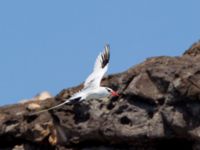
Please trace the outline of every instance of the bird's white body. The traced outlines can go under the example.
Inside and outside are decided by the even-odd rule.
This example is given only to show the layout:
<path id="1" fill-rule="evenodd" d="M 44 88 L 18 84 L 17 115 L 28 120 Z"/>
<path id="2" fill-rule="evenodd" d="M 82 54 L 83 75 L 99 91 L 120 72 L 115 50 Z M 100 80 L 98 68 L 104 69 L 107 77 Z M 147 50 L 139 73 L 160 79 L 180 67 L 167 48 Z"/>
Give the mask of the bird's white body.
<path id="1" fill-rule="evenodd" d="M 70 98 L 71 99 L 75 98 L 76 97 L 81 97 L 80 101 L 83 100 L 98 99 L 100 100 L 101 99 L 110 95 L 110 94 L 106 89 L 105 87 L 98 87 L 94 88 L 88 88 L 84 89 L 78 93 L 75 94 L 75 95 Z"/>
<path id="2" fill-rule="evenodd" d="M 107 87 L 104 87 L 100 86 L 100 83 L 102 79 L 106 72 L 107 72 L 110 55 L 110 49 L 109 45 L 106 45 L 103 52 L 99 54 L 96 60 L 93 71 L 88 77 L 84 83 L 84 86 L 82 90 L 78 92 L 73 95 L 68 99 L 64 102 L 60 104 L 55 106 L 48 109 L 37 112 L 38 113 L 54 109 L 61 106 L 65 104 L 77 100 L 75 101 L 80 101 L 94 99 L 100 99 L 110 96 L 108 95 L 118 96 L 118 94 L 111 89 Z"/>

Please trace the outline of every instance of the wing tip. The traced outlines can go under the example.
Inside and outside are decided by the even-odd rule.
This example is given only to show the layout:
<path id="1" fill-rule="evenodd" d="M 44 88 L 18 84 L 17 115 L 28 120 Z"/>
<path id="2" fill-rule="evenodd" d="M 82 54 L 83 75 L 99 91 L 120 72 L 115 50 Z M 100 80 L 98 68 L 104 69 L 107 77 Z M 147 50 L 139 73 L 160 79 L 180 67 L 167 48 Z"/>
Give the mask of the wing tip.
<path id="1" fill-rule="evenodd" d="M 104 46 L 107 51 L 111 50 L 110 49 L 110 46 L 107 42 L 105 45 L 106 46 Z"/>
<path id="2" fill-rule="evenodd" d="M 109 44 L 105 44 L 104 49 L 104 50 L 101 56 L 102 58 L 102 68 L 103 68 L 109 63 L 110 57 L 110 45 Z"/>

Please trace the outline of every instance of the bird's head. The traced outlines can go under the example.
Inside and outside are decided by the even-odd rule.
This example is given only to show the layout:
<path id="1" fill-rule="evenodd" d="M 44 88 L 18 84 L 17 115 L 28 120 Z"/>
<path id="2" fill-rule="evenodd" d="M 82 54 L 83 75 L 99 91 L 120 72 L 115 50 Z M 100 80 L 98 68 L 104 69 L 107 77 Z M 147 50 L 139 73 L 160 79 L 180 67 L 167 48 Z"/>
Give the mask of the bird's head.
<path id="1" fill-rule="evenodd" d="M 110 88 L 106 87 L 107 92 L 111 95 L 114 96 L 119 96 L 119 94 L 115 91 Z"/>

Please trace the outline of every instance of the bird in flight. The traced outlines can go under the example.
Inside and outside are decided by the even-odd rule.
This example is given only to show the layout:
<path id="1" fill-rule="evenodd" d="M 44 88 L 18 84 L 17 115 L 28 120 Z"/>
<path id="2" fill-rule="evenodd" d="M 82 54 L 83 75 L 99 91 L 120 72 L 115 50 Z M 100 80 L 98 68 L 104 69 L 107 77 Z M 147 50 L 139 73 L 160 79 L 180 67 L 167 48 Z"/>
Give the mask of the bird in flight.
<path id="1" fill-rule="evenodd" d="M 112 88 L 101 86 L 100 84 L 103 77 L 107 71 L 110 57 L 110 46 L 107 44 L 106 44 L 103 51 L 98 56 L 94 65 L 93 72 L 89 75 L 87 79 L 85 80 L 83 89 L 73 95 L 68 99 L 62 103 L 50 108 L 36 112 L 36 113 L 40 113 L 42 112 L 51 110 L 59 107 L 63 105 L 71 102 L 76 101 L 80 102 L 84 100 L 97 99 L 101 99 L 110 96 L 119 96 L 118 93 L 111 89 Z"/>

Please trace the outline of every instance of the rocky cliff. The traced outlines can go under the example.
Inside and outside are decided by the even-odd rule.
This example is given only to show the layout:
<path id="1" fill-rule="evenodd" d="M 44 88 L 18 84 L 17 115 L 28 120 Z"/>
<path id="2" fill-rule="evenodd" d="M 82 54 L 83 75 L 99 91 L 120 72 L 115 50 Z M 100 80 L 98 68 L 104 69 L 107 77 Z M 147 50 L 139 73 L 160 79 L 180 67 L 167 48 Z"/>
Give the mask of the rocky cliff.
<path id="1" fill-rule="evenodd" d="M 60 103 L 82 87 L 82 85 L 61 91 L 57 96 L 42 101 L 38 100 L 34 100 L 14 105 L 6 106 L 0 108 L 0 150 L 52 150 L 56 149 L 61 150 L 162 150 L 177 149 L 196 150 L 200 150 L 200 43 L 196 43 L 180 57 L 153 57 L 148 59 L 142 63 L 133 67 L 122 73 L 106 76 L 101 83 L 116 90 L 120 93 L 120 97 L 115 97 L 102 100 L 104 101 L 95 100 L 64 106 L 49 112 L 33 115 L 33 112 L 56 105 Z"/>

